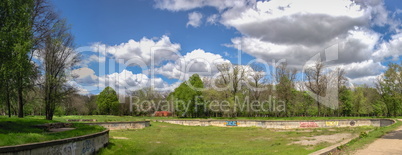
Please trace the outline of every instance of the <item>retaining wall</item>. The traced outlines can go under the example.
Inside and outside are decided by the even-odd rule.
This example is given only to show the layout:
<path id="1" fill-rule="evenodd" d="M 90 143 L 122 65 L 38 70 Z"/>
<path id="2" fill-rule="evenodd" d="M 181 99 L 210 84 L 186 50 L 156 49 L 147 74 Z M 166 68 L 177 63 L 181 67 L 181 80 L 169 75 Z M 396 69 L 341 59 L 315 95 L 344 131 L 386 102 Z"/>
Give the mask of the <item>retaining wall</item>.
<path id="1" fill-rule="evenodd" d="M 94 125 L 98 125 L 102 126 L 111 130 L 128 129 L 141 129 L 150 126 L 150 122 L 148 121 L 136 121 L 132 122 L 108 122 L 90 123 L 86 123 L 84 124 Z"/>
<path id="2" fill-rule="evenodd" d="M 44 142 L 27 144 L 10 146 L 0 147 L 0 155 L 49 155 L 57 154 L 60 155 L 83 154 L 85 155 L 94 154 L 101 148 L 108 144 L 109 140 L 109 130 L 105 130 L 105 131 L 93 134 L 76 137 L 58 140 L 48 141 Z"/>
<path id="3" fill-rule="evenodd" d="M 377 127 L 387 126 L 392 124 L 396 121 L 389 119 L 355 119 L 353 120 L 314 120 L 292 121 L 271 121 L 249 120 L 156 120 L 159 122 L 164 122 L 173 124 L 177 124 L 191 126 L 209 126 L 232 127 L 257 127 L 277 129 L 284 129 L 307 128 L 317 128 L 340 127 L 344 127 L 367 126 L 379 126 Z"/>

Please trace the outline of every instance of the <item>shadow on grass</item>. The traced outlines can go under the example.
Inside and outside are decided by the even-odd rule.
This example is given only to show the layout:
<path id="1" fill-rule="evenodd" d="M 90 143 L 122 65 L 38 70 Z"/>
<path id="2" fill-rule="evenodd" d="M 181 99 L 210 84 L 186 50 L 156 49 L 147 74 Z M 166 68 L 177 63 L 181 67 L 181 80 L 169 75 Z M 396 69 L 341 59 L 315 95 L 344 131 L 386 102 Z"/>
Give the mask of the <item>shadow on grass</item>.
<path id="1" fill-rule="evenodd" d="M 41 133 L 45 131 L 36 127 L 33 127 L 36 125 L 54 122 L 54 121 L 45 120 L 35 119 L 15 118 L 0 118 L 0 134 L 20 133 Z"/>

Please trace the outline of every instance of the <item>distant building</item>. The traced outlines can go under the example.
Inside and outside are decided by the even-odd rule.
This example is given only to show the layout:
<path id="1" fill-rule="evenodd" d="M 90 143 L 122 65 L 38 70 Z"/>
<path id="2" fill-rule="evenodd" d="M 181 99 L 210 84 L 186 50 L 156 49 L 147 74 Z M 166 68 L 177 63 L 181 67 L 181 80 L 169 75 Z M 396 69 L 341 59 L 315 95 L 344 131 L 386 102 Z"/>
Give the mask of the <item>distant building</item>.
<path id="1" fill-rule="evenodd" d="M 172 116 L 172 113 L 168 111 L 156 111 L 154 114 L 155 117 L 165 117 Z"/>

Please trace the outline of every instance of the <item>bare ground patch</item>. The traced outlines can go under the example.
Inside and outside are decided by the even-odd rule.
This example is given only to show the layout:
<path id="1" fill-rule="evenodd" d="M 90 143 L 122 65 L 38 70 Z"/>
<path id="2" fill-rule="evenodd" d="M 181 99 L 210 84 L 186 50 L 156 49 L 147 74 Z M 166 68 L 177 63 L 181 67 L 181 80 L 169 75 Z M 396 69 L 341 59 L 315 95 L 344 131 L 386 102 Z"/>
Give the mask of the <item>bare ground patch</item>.
<path id="1" fill-rule="evenodd" d="M 337 133 L 339 134 L 327 135 L 322 135 L 310 137 L 301 137 L 299 141 L 293 142 L 290 144 L 310 145 L 316 145 L 323 142 L 334 143 L 336 143 L 343 140 L 348 138 L 352 136 L 352 134 L 348 133 Z"/>
<path id="2" fill-rule="evenodd" d="M 114 136 L 111 138 L 116 139 L 128 139 L 130 138 L 124 137 L 116 137 Z"/>

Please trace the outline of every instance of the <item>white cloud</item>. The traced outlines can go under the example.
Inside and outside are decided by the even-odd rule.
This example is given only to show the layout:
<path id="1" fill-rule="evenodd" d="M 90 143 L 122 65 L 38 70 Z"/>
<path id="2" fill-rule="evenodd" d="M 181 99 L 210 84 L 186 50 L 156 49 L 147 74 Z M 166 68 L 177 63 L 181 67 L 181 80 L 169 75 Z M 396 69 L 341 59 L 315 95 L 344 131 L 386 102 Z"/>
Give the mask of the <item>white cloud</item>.
<path id="1" fill-rule="evenodd" d="M 373 53 L 373 57 L 377 59 L 378 60 L 382 60 L 388 57 L 392 57 L 393 60 L 398 60 L 399 56 L 401 56 L 402 54 L 402 33 L 397 33 L 399 34 L 392 35 L 390 40 L 386 42 L 381 43 L 379 49 Z"/>
<path id="2" fill-rule="evenodd" d="M 201 49 L 197 49 L 190 52 L 188 53 L 174 62 L 170 62 L 163 66 L 155 69 L 155 72 L 169 78 L 178 79 L 183 81 L 187 79 L 191 75 L 196 73 L 202 76 L 211 76 L 215 74 L 217 72 L 216 65 L 222 63 L 230 63 L 230 61 L 225 59 L 220 55 L 207 52 Z"/>
<path id="3" fill-rule="evenodd" d="M 356 62 L 345 65 L 342 65 L 342 68 L 345 69 L 345 70 L 347 77 L 351 78 L 351 79 L 364 77 L 371 76 L 376 76 L 382 73 L 387 67 L 383 65 L 379 62 L 375 62 L 372 60 L 365 60 L 367 61 L 360 62 Z"/>
<path id="4" fill-rule="evenodd" d="M 111 46 L 100 43 L 92 44 L 92 50 L 98 52 L 103 56 L 111 56 L 117 60 L 123 60 L 126 66 L 140 66 L 142 67 L 150 65 L 153 61 L 157 65 L 166 60 L 173 60 L 177 59 L 178 55 L 177 54 L 180 49 L 180 44 L 174 43 L 171 42 L 169 37 L 164 35 L 159 40 L 155 41 L 144 37 L 140 41 L 130 40 L 126 43 L 122 43 L 118 45 Z"/>
<path id="5" fill-rule="evenodd" d="M 218 14 L 214 14 L 210 16 L 207 18 L 207 23 L 214 25 L 218 22 L 219 15 Z"/>
<path id="6" fill-rule="evenodd" d="M 190 10 L 207 6 L 214 7 L 221 11 L 228 8 L 238 8 L 246 6 L 255 3 L 255 0 L 155 0 L 155 6 L 156 8 L 163 9 L 171 11 L 183 11 Z"/>
<path id="7" fill-rule="evenodd" d="M 197 12 L 192 12 L 188 14 L 188 18 L 189 20 L 186 25 L 188 27 L 189 25 L 194 27 L 198 27 L 202 24 L 202 20 L 201 22 L 203 15 L 201 13 Z"/>
<path id="8" fill-rule="evenodd" d="M 153 87 L 157 91 L 170 91 L 176 88 L 181 82 L 178 82 L 170 84 L 166 82 L 161 78 L 152 78 L 147 75 L 141 73 L 135 74 L 132 72 L 125 69 L 119 73 L 117 72 L 102 76 L 97 77 L 92 69 L 84 67 L 79 69 L 73 70 L 72 73 L 78 77 L 73 80 L 69 80 L 68 84 L 77 88 L 80 94 L 87 94 L 92 91 L 102 91 L 105 87 L 109 86 L 115 89 L 117 93 L 125 95 L 128 92 L 137 90 L 149 87 Z"/>
<path id="9" fill-rule="evenodd" d="M 243 34 L 250 37 L 259 38 L 264 41 L 281 44 L 296 44 L 311 45 L 320 44 L 331 40 L 335 37 L 340 35 L 345 34 L 356 26 L 361 26 L 368 25 L 369 20 L 370 20 L 365 11 L 361 9 L 361 7 L 353 2 L 346 0 L 332 0 L 328 1 L 316 0 L 308 0 L 304 1 L 294 0 L 270 0 L 272 1 L 257 2 L 255 6 L 247 9 L 240 13 L 235 13 L 230 10 L 222 14 L 222 22 L 224 25 L 234 27 Z"/>
<path id="10" fill-rule="evenodd" d="M 375 86 L 375 83 L 379 76 L 380 75 L 377 75 L 373 76 L 367 76 L 358 78 L 350 79 L 350 83 L 354 84 L 355 85 L 360 85 L 365 84 L 369 86 Z"/>
<path id="11" fill-rule="evenodd" d="M 76 79 L 73 79 L 77 82 L 83 84 L 94 84 L 98 82 L 98 78 L 95 74 L 95 73 L 92 69 L 85 67 L 71 71 L 73 75 L 77 76 Z"/>
<path id="12" fill-rule="evenodd" d="M 121 71 L 123 72 L 118 73 L 114 73 L 107 75 L 99 77 L 99 87 L 102 88 L 107 87 L 105 86 L 110 86 L 116 90 L 119 94 L 125 94 L 126 92 L 138 90 L 148 87 L 153 87 L 155 90 L 160 91 L 168 91 L 175 88 L 173 88 L 176 84 L 169 85 L 169 84 L 165 82 L 162 78 L 151 78 L 144 74 L 138 73 L 140 74 L 133 74 L 133 72 L 126 70 Z"/>
<path id="13" fill-rule="evenodd" d="M 95 55 L 91 55 L 89 58 L 90 63 L 91 62 L 95 62 L 104 63 L 106 61 L 106 57 L 104 56 Z"/>

